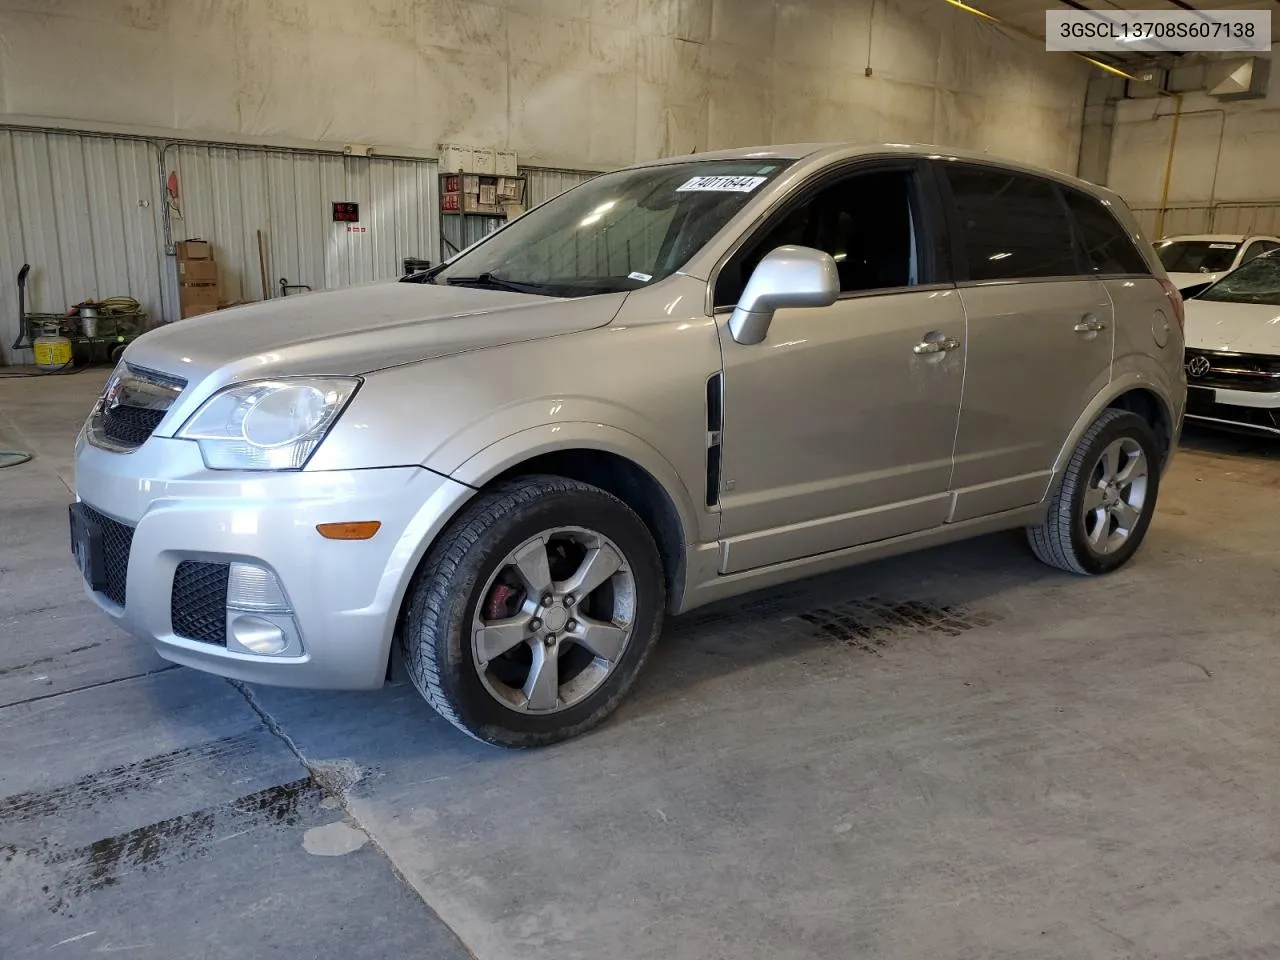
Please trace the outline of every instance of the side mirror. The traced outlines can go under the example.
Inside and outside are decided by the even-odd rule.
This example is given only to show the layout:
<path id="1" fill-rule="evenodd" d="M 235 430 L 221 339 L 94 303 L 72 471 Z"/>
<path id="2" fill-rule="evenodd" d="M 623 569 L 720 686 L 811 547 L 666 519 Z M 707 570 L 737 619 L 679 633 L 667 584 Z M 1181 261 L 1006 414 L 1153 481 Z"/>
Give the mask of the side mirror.
<path id="1" fill-rule="evenodd" d="M 765 256 L 754 269 L 729 320 L 729 329 L 734 341 L 746 345 L 758 344 L 765 339 L 776 309 L 826 306 L 835 302 L 840 290 L 838 270 L 834 259 L 828 254 L 813 248 L 789 245 L 776 248 Z"/>

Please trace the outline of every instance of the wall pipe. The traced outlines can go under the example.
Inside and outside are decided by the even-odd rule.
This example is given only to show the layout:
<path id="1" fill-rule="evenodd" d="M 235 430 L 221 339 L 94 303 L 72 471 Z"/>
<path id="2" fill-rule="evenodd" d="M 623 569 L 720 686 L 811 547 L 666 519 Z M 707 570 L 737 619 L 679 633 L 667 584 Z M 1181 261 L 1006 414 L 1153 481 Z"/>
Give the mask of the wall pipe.
<path id="1" fill-rule="evenodd" d="M 1171 183 L 1171 171 L 1180 118 L 1217 113 L 1220 117 L 1220 125 L 1208 200 L 1203 204 L 1210 209 L 1218 205 L 1216 201 L 1216 183 L 1219 172 L 1225 131 L 1226 110 L 1220 107 L 1185 111 L 1181 110 L 1183 94 L 1171 94 L 1175 101 L 1175 109 L 1173 115 L 1173 122 L 1164 178 L 1157 216 L 1155 237 L 1162 235 L 1168 203 L 1168 194 Z M 1162 117 L 1157 110 L 1151 120 L 1158 120 Z"/>
<path id="2" fill-rule="evenodd" d="M 1161 191 L 1160 209 L 1158 213 L 1155 233 L 1158 238 L 1163 233 L 1164 213 L 1170 186 L 1172 167 L 1182 103 L 1182 95 L 1159 87 L 1156 92 L 1160 96 L 1170 97 L 1174 99 L 1173 128 L 1171 135 Z M 973 15 L 996 24 L 1039 42 L 1044 42 L 1045 38 L 1016 25 L 1005 22 L 990 14 L 959 0 L 943 0 L 948 4 Z M 1076 57 L 1106 72 L 1132 81 L 1143 82 L 1140 78 L 1116 67 L 1080 53 L 1073 53 Z M 1219 150 L 1222 146 L 1220 137 Z"/>
<path id="3" fill-rule="evenodd" d="M 1162 186 L 1160 204 L 1157 215 L 1154 233 L 1157 239 L 1163 236 L 1163 231 L 1171 179 L 1172 168 L 1181 114 L 1182 94 L 1173 94 L 1174 102 L 1173 122 L 1167 155 Z"/>
<path id="4" fill-rule="evenodd" d="M 1045 38 L 1021 27 L 1008 22 L 959 0 L 943 0 L 949 5 L 1041 43 L 1045 43 Z M 1099 60 L 1078 52 L 1071 52 L 1071 55 L 1097 68 L 1109 73 L 1129 80 L 1140 81 L 1140 79 L 1116 67 Z"/>

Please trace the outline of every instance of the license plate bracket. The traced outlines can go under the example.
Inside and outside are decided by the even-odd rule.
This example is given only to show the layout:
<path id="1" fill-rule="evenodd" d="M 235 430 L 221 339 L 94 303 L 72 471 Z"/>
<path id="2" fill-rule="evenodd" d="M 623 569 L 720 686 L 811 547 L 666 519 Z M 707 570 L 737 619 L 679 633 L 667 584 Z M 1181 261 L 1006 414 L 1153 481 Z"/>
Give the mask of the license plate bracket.
<path id="1" fill-rule="evenodd" d="M 77 565 L 90 588 L 98 593 L 106 589 L 106 565 L 102 528 L 87 516 L 81 503 L 74 503 L 69 506 L 69 521 L 71 549 Z"/>

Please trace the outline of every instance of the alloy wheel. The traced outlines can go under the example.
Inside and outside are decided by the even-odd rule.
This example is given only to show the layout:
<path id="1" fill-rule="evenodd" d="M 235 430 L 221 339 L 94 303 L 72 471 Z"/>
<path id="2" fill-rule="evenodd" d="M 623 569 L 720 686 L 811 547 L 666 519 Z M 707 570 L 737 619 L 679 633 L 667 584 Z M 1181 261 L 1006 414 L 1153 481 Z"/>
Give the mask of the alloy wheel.
<path id="1" fill-rule="evenodd" d="M 582 527 L 561 527 L 544 531 L 517 546 L 499 563 L 483 589 L 472 620 L 471 640 L 474 665 L 486 690 L 501 704 L 520 712 L 546 714 L 566 710 L 592 694 L 611 675 L 630 643 L 636 610 L 636 581 L 621 550 L 607 537 Z"/>
<path id="2" fill-rule="evenodd" d="M 1084 492 L 1082 507 L 1085 538 L 1091 549 L 1102 555 L 1110 554 L 1120 549 L 1127 542 L 1141 520 L 1147 497 L 1149 465 L 1147 456 L 1137 441 L 1127 437 L 1122 437 L 1107 445 L 1092 472 L 1090 481 Z"/>

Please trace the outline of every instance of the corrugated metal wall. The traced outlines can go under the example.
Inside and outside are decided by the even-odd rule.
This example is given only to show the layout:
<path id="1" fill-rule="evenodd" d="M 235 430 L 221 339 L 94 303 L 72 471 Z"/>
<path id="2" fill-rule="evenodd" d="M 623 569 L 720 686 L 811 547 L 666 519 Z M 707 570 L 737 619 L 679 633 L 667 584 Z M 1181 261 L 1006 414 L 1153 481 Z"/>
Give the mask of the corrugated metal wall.
<path id="1" fill-rule="evenodd" d="M 279 296 L 281 278 L 319 290 L 397 276 L 404 257 L 438 259 L 436 163 L 427 161 L 347 157 L 343 155 L 180 144 L 166 150 L 166 168 L 178 175 L 180 217 L 172 218 L 173 239 L 205 238 L 214 245 L 225 301 L 256 300 L 263 297 L 263 279 L 259 264 L 258 231 L 262 232 L 267 266 L 266 295 Z M 332 202 L 357 202 L 360 206 L 360 224 L 332 223 Z"/>
<path id="2" fill-rule="evenodd" d="M 18 331 L 16 275 L 22 263 L 29 261 L 28 312 L 60 312 L 78 301 L 116 296 L 134 296 L 155 322 L 178 319 L 176 267 L 166 250 L 160 168 L 177 176 L 178 199 L 170 220 L 170 239 L 203 238 L 213 243 L 226 302 L 263 298 L 257 235 L 262 230 L 267 264 L 265 280 L 268 296 L 280 296 L 280 278 L 318 290 L 397 276 L 406 257 L 440 260 L 437 165 L 431 160 L 350 157 L 331 153 L 160 141 L 86 134 L 0 128 L 0 209 L 8 214 L 6 231 L 0 231 L 0 334 L 8 361 L 28 362 L 31 354 L 7 356 Z M 530 168 L 521 171 L 528 179 L 528 206 L 534 206 L 595 175 L 583 172 Z M 362 230 L 331 221 L 331 202 L 359 202 Z M 464 246 L 483 236 L 480 221 L 468 220 Z"/>
<path id="3" fill-rule="evenodd" d="M 521 171 L 527 178 L 527 188 L 528 192 L 527 205 L 530 209 L 597 175 L 593 172 L 534 168 L 527 168 Z"/>
<path id="4" fill-rule="evenodd" d="M 4 229 L 0 231 L 0 344 L 8 361 L 30 362 L 30 352 L 11 356 L 10 346 L 19 333 L 16 276 L 23 262 L 32 265 L 27 284 L 27 311 L 57 313 L 82 300 L 132 295 L 152 317 L 162 316 L 161 277 L 165 267 L 157 170 L 158 146 L 144 140 L 0 129 L 0 209 L 5 215 Z"/>

